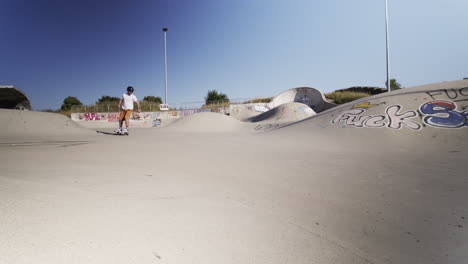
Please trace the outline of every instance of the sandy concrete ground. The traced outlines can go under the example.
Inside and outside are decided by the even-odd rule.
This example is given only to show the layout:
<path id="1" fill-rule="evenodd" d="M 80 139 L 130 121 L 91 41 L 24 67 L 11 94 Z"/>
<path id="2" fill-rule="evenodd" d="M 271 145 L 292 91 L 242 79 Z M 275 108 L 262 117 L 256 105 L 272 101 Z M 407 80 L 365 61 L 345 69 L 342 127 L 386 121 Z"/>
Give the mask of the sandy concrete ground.
<path id="1" fill-rule="evenodd" d="M 360 122 L 347 124 L 342 114 L 366 103 L 362 101 L 330 110 L 298 123 L 285 126 L 247 124 L 228 117 L 212 113 L 195 114 L 166 127 L 154 129 L 133 129 L 130 136 L 115 136 L 79 128 L 67 130 L 72 125 L 60 127 L 68 121 L 58 117 L 53 122 L 60 133 L 47 132 L 31 134 L 23 127 L 33 120 L 52 117 L 42 113 L 22 112 L 21 122 L 11 122 L 11 132 L 0 134 L 0 263 L 466 263 L 468 259 L 468 178 L 466 173 L 468 128 L 436 128 L 426 124 L 417 131 L 404 126 L 400 129 L 355 127 Z M 461 90 L 468 83 L 462 82 L 413 89 L 390 96 L 374 97 L 366 102 L 376 107 L 366 108 L 369 115 L 391 110 L 396 100 L 405 110 L 433 99 L 423 97 L 450 87 Z M 8 119 L 10 112 L 0 111 L 0 117 Z M 467 105 L 459 101 L 457 110 Z M 414 124 L 424 117 L 414 117 Z M 379 122 L 365 122 L 370 126 Z"/>

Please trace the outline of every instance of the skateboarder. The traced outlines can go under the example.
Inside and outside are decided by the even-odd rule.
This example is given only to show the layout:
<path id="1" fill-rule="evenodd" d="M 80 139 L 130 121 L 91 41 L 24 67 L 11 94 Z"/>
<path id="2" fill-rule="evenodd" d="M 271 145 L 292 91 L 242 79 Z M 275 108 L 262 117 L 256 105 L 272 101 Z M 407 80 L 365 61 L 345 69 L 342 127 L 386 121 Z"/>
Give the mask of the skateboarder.
<path id="1" fill-rule="evenodd" d="M 132 86 L 128 86 L 130 87 L 127 87 L 127 93 L 124 93 L 118 104 L 119 110 L 120 108 L 119 124 L 119 128 L 117 130 L 113 131 L 118 134 L 128 134 L 129 123 L 130 117 L 133 111 L 133 103 L 136 102 L 138 106 L 138 114 L 139 112 L 140 114 L 141 110 L 140 104 L 137 98 L 133 93 L 134 92 L 134 88 Z M 124 119 L 126 127 L 122 128 Z"/>

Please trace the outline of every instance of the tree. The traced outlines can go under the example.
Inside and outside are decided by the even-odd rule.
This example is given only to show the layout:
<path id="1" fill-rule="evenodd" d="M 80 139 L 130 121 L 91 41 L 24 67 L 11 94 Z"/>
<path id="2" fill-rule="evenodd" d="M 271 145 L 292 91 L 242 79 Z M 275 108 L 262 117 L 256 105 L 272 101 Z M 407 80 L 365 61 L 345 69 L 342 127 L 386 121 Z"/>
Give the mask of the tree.
<path id="1" fill-rule="evenodd" d="M 403 88 L 401 84 L 396 81 L 396 79 L 390 79 L 390 90 L 392 91 L 397 90 Z M 386 87 L 387 85 L 387 80 L 385 83 Z"/>
<path id="2" fill-rule="evenodd" d="M 120 98 L 116 97 L 107 96 L 103 96 L 95 103 L 98 104 L 103 104 L 105 103 L 110 104 L 117 104 L 119 102 Z"/>
<path id="3" fill-rule="evenodd" d="M 76 97 L 68 96 L 69 97 L 65 98 L 61 107 L 61 110 L 72 110 L 70 109 L 74 106 L 81 106 L 82 104 Z"/>
<path id="4" fill-rule="evenodd" d="M 220 103 L 228 103 L 229 101 L 229 100 L 226 94 L 220 93 L 219 93 L 215 90 L 209 90 L 207 95 L 205 98 L 205 105 L 215 104 Z"/>
<path id="5" fill-rule="evenodd" d="M 161 97 L 150 96 L 146 96 L 143 98 L 143 102 L 144 101 L 151 103 L 157 103 L 162 104 L 162 100 Z"/>

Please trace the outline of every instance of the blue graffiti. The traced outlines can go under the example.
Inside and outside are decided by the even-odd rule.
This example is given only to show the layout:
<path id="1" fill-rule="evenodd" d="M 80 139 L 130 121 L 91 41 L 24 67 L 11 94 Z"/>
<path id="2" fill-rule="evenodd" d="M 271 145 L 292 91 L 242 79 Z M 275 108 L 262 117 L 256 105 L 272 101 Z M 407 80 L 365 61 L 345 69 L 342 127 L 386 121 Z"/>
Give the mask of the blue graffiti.
<path id="1" fill-rule="evenodd" d="M 423 119 L 424 123 L 434 127 L 451 128 L 460 128 L 468 125 L 468 111 L 461 112 L 456 110 L 456 104 L 450 101 L 437 100 L 439 101 L 434 101 L 428 102 L 424 104 L 419 108 L 421 112 L 426 115 Z"/>

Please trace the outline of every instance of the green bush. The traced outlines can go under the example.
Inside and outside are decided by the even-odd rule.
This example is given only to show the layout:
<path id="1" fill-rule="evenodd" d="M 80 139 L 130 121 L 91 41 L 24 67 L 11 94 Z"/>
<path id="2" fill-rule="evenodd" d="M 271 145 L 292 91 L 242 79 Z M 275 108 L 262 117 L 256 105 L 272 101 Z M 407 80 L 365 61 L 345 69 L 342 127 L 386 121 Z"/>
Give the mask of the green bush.
<path id="1" fill-rule="evenodd" d="M 61 110 L 67 111 L 71 110 L 73 106 L 80 106 L 83 104 L 77 98 L 72 96 L 67 96 L 69 97 L 65 98 L 61 107 Z"/>
<path id="2" fill-rule="evenodd" d="M 229 103 L 229 99 L 227 95 L 223 93 L 219 93 L 215 90 L 209 90 L 207 95 L 205 98 L 205 104 L 206 106 L 214 104 L 225 103 Z"/>
<path id="3" fill-rule="evenodd" d="M 110 104 L 114 103 L 115 104 L 119 104 L 117 103 L 121 100 L 120 99 L 119 97 L 106 96 L 103 96 L 95 103 L 98 104 Z"/>
<path id="4" fill-rule="evenodd" d="M 161 97 L 150 96 L 146 96 L 143 98 L 143 102 L 147 102 L 154 103 L 162 104 L 163 103 Z"/>

